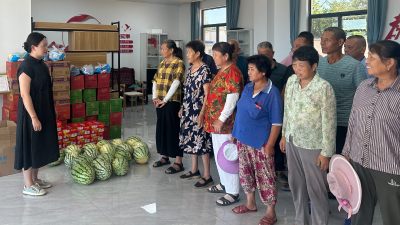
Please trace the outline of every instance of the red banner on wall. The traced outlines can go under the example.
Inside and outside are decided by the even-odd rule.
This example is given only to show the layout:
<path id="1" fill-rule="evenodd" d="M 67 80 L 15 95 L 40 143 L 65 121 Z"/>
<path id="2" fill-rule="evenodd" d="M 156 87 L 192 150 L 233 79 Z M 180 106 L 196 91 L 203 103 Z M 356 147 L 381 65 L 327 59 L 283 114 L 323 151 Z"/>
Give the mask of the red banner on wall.
<path id="1" fill-rule="evenodd" d="M 131 49 L 121 49 L 120 52 L 123 53 L 133 53 L 133 50 Z"/>
<path id="2" fill-rule="evenodd" d="M 130 34 L 121 34 L 120 37 L 120 39 L 129 39 L 130 38 Z"/>
<path id="3" fill-rule="evenodd" d="M 133 48 L 133 45 L 120 45 L 120 48 Z"/>
<path id="4" fill-rule="evenodd" d="M 132 44 L 133 42 L 133 40 L 120 40 L 120 44 Z"/>

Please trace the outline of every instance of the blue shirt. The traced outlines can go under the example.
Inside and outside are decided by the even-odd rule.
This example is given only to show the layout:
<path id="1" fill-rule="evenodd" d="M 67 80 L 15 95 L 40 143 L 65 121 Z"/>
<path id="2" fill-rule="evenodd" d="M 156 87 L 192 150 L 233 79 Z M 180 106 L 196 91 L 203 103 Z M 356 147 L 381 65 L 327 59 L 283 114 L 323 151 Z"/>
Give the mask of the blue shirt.
<path id="1" fill-rule="evenodd" d="M 361 62 L 363 65 L 368 79 L 369 78 L 374 78 L 374 76 L 368 74 L 368 71 L 366 67 L 366 63 L 365 62 L 366 59 L 365 56 Z"/>
<path id="2" fill-rule="evenodd" d="M 257 149 L 260 149 L 264 143 L 268 142 L 272 125 L 276 125 L 281 126 L 283 122 L 283 105 L 280 92 L 272 83 L 270 79 L 267 85 L 253 99 L 253 92 L 254 82 L 251 82 L 245 87 L 237 104 L 237 111 L 232 136 L 242 143 Z"/>
<path id="3" fill-rule="evenodd" d="M 245 57 L 241 56 L 239 56 L 237 61 L 236 62 L 237 67 L 239 68 L 242 73 L 243 78 L 245 86 L 249 81 L 248 78 L 248 64 Z"/>
<path id="4" fill-rule="evenodd" d="M 216 75 L 218 72 L 217 68 L 213 59 L 210 55 L 206 54 L 204 54 L 202 60 L 210 69 L 211 73 L 212 74 Z"/>

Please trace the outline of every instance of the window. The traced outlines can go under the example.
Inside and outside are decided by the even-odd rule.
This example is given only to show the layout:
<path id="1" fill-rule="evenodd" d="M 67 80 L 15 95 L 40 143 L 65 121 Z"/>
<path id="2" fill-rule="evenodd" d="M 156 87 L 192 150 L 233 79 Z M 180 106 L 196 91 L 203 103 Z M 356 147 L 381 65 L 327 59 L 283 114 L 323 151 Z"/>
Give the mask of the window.
<path id="1" fill-rule="evenodd" d="M 226 24 L 226 7 L 222 7 L 220 8 L 208 9 L 202 11 L 202 39 L 205 44 L 205 53 L 212 55 L 212 47 L 215 43 L 223 41 L 227 41 Z"/>
<path id="2" fill-rule="evenodd" d="M 315 38 L 315 47 L 321 55 L 320 39 L 324 30 L 329 27 L 335 26 L 343 28 L 346 33 L 347 37 L 354 35 L 363 35 L 366 39 L 367 33 L 367 10 L 368 0 L 309 0 L 309 11 L 311 14 L 309 17 L 308 25 L 311 33 L 312 32 Z"/>

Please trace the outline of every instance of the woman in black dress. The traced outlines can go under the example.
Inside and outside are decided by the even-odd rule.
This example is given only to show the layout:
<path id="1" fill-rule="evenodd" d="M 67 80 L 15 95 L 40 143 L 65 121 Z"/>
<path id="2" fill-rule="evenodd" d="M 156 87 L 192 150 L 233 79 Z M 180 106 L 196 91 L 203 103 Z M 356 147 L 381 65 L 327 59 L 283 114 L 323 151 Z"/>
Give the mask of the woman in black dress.
<path id="1" fill-rule="evenodd" d="M 15 151 L 15 163 L 14 168 L 18 170 L 23 169 L 25 184 L 23 194 L 37 196 L 46 194 L 45 188 L 51 187 L 51 184 L 43 180 L 38 179 L 38 172 L 39 168 L 58 160 L 59 156 L 59 149 L 57 133 L 56 114 L 53 98 L 52 83 L 48 67 L 43 62 L 42 57 L 46 57 L 48 49 L 46 37 L 42 34 L 38 33 L 31 33 L 24 44 L 24 48 L 29 54 L 26 59 L 21 64 L 18 70 L 18 77 L 20 92 L 20 97 L 18 105 L 17 126 L 17 137 Z"/>

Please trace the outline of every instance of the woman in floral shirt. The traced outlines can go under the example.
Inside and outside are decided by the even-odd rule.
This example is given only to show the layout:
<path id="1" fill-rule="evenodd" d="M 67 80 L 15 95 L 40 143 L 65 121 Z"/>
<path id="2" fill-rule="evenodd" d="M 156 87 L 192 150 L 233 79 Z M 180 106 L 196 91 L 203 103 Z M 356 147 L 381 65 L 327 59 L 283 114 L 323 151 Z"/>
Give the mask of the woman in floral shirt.
<path id="1" fill-rule="evenodd" d="M 325 80 L 321 78 L 316 70 L 319 60 L 318 52 L 312 47 L 308 46 L 303 46 L 294 52 L 293 57 L 293 68 L 296 74 L 290 77 L 286 85 L 284 107 L 284 117 L 282 131 L 282 139 L 280 143 L 280 147 L 283 152 L 287 154 L 289 177 L 296 213 L 296 224 L 309 224 L 308 203 L 308 195 L 313 205 L 311 209 L 312 223 L 320 225 L 327 225 L 329 213 L 328 194 L 327 192 L 328 188 L 326 177 L 330 157 L 335 154 L 336 120 L 336 103 L 334 91 L 329 83 Z"/>
<path id="2" fill-rule="evenodd" d="M 213 57 L 216 65 L 222 67 L 210 85 L 206 103 L 205 120 L 204 128 L 206 132 L 212 133 L 212 138 L 214 153 L 217 156 L 219 150 L 223 143 L 231 139 L 233 126 L 236 114 L 236 104 L 243 89 L 243 77 L 240 70 L 232 61 L 233 47 L 225 42 L 215 43 L 213 47 Z M 211 187 L 208 191 L 214 193 L 227 193 L 224 197 L 220 198 L 216 203 L 223 206 L 229 205 L 239 201 L 239 178 L 238 174 L 230 174 L 221 169 L 216 160 L 218 171 L 220 177 L 221 183 L 216 186 Z"/>

